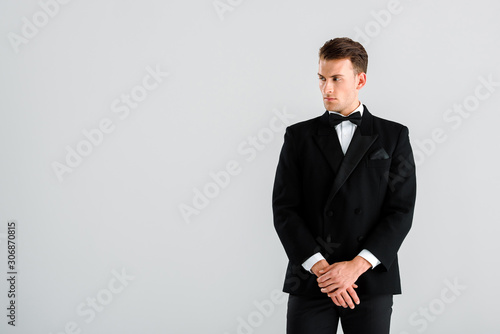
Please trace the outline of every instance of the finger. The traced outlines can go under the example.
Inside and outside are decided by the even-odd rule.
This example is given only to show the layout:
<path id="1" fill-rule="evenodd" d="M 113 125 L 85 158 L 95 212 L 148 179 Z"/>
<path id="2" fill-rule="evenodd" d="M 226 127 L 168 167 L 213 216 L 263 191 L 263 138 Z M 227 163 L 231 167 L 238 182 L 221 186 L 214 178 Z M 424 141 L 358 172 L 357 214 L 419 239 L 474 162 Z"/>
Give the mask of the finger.
<path id="1" fill-rule="evenodd" d="M 333 278 L 333 277 L 331 272 L 327 272 L 316 279 L 320 283 L 325 282 Z"/>
<path id="2" fill-rule="evenodd" d="M 328 281 L 329 283 L 323 287 L 321 288 L 321 292 L 326 293 L 334 292 L 335 290 L 339 288 L 339 284 L 337 283 Z"/>
<path id="3" fill-rule="evenodd" d="M 318 279 L 318 286 L 321 288 L 323 288 L 331 284 L 332 283 L 328 281 L 330 280 L 322 281 L 320 282 Z"/>
<path id="4" fill-rule="evenodd" d="M 350 296 L 354 302 L 355 304 L 359 305 L 360 301 L 360 300 L 357 294 L 353 288 L 351 287 L 347 289 L 347 291 Z"/>
<path id="5" fill-rule="evenodd" d="M 317 283 L 318 281 L 320 283 L 325 281 L 330 278 L 326 275 L 329 273 L 326 273 L 322 275 L 317 278 Z"/>
<path id="6" fill-rule="evenodd" d="M 331 279 L 328 279 L 328 280 L 321 282 L 318 283 L 318 285 L 321 289 L 322 288 L 329 286 L 333 284 L 337 284 L 335 283 L 337 282 Z"/>
<path id="7" fill-rule="evenodd" d="M 328 266 L 323 268 L 319 270 L 320 275 L 321 273 L 325 273 L 329 271 L 332 267 L 332 265 L 330 265 Z"/>
<path id="8" fill-rule="evenodd" d="M 344 308 L 347 308 L 347 305 L 342 295 L 337 295 L 336 298 L 340 305 L 341 306 Z"/>
<path id="9" fill-rule="evenodd" d="M 333 292 L 337 287 L 332 285 L 327 287 L 321 288 L 321 292 L 324 293 L 328 293 L 326 294 Z"/>
<path id="10" fill-rule="evenodd" d="M 354 309 L 355 306 L 351 298 L 347 292 L 345 291 L 344 290 L 341 294 L 342 297 L 346 305 L 346 306 L 342 305 L 346 308 L 348 306 L 349 308 Z"/>
<path id="11" fill-rule="evenodd" d="M 357 288 L 359 287 L 355 284 L 353 284 L 352 286 L 353 288 Z"/>
<path id="12" fill-rule="evenodd" d="M 333 295 L 329 295 L 329 296 L 333 302 L 336 306 L 341 306 L 338 302 L 335 296 L 332 294 Z"/>

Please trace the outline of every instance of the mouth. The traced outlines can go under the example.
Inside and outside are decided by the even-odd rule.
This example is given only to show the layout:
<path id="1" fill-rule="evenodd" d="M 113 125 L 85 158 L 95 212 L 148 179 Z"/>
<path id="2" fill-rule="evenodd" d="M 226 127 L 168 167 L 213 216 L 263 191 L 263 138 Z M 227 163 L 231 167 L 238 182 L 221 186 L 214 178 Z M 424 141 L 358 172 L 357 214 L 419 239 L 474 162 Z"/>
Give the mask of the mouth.
<path id="1" fill-rule="evenodd" d="M 328 101 L 332 101 L 337 99 L 336 98 L 324 97 L 324 100 Z"/>

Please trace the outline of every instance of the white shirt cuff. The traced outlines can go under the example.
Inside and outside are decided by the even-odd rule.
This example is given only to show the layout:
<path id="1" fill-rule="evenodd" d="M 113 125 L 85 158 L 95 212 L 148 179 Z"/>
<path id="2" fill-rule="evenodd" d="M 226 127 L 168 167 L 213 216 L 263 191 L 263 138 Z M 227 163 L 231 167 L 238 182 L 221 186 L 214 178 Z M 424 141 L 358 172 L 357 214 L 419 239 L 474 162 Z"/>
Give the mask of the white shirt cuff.
<path id="1" fill-rule="evenodd" d="M 321 253 L 319 252 L 318 252 L 306 260 L 302 265 L 305 270 L 310 272 L 313 274 L 311 270 L 314 265 L 315 264 L 320 261 L 325 259 Z"/>
<path id="2" fill-rule="evenodd" d="M 369 250 L 365 249 L 364 249 L 357 255 L 362 257 L 370 263 L 372 267 L 372 269 L 374 268 L 381 263 Z"/>

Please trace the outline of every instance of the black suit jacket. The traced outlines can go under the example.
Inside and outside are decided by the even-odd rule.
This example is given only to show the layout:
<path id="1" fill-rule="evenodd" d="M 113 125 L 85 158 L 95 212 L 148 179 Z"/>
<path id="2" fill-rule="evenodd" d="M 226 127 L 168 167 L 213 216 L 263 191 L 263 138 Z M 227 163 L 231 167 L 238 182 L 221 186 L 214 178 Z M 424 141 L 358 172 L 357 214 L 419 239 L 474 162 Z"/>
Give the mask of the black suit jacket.
<path id="1" fill-rule="evenodd" d="M 302 268 L 302 263 L 319 250 L 329 263 L 352 260 L 363 249 L 369 249 L 382 263 L 361 275 L 357 282 L 357 294 L 400 294 L 401 290 L 397 253 L 412 224 L 416 190 L 415 166 L 408 135 L 408 129 L 403 125 L 373 116 L 365 106 L 362 121 L 357 128 L 345 156 L 342 152 L 336 131 L 328 122 L 328 111 L 319 117 L 292 125 L 286 129 L 285 138 L 277 168 L 273 192 L 273 203 L 274 225 L 289 259 L 283 292 L 305 295 L 321 295 L 315 276 Z"/>

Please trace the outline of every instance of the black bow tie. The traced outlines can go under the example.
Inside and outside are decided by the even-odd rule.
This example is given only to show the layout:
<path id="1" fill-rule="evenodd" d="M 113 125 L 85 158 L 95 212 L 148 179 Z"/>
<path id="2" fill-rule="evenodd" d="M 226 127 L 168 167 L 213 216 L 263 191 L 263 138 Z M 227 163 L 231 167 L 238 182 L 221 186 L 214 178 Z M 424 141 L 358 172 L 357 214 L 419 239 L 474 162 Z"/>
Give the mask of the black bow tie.
<path id="1" fill-rule="evenodd" d="M 362 117 L 360 111 L 352 113 L 348 116 L 343 116 L 339 114 L 334 113 L 330 113 L 329 116 L 329 122 L 331 127 L 334 127 L 344 121 L 350 121 L 358 126 L 361 124 Z"/>

